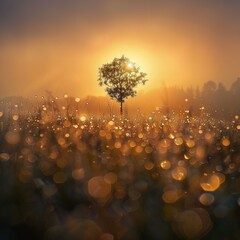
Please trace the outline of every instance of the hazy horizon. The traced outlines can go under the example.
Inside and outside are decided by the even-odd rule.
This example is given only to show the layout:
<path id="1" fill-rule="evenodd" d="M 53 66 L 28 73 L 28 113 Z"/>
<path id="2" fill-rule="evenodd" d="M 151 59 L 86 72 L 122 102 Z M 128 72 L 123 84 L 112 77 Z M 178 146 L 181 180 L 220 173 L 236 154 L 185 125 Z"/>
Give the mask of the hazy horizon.
<path id="1" fill-rule="evenodd" d="M 104 91 L 104 87 L 100 87 L 98 84 L 99 89 L 102 90 L 100 93 L 86 93 L 81 95 L 70 91 L 70 93 L 66 91 L 56 91 L 53 89 L 39 89 L 34 92 L 34 91 L 25 94 L 21 94 L 19 91 L 9 95 L 0 94 L 0 99 L 2 99 L 10 97 L 16 97 L 35 98 L 39 98 L 47 96 L 49 93 L 54 97 L 59 99 L 64 98 L 67 96 L 69 98 L 76 98 L 85 99 L 89 97 L 102 97 L 107 98 L 110 100 L 112 100 L 110 96 Z M 139 86 L 137 89 L 137 93 L 135 97 L 128 97 L 127 101 L 128 101 L 132 99 L 139 98 L 140 99 L 142 95 L 150 95 L 153 93 L 161 92 L 172 88 L 181 89 L 185 90 L 192 89 L 196 90 L 197 89 L 202 90 L 204 86 L 207 82 L 211 81 L 213 80 L 209 80 L 200 84 L 192 85 L 186 85 L 168 84 L 164 81 L 161 82 L 161 85 L 155 88 L 146 88 L 146 84 L 145 86 Z M 240 79 L 239 76 L 235 79 L 227 85 L 226 85 L 222 82 L 213 81 L 216 85 L 217 86 L 222 83 L 226 90 L 230 90 L 232 85 L 236 80 Z"/>

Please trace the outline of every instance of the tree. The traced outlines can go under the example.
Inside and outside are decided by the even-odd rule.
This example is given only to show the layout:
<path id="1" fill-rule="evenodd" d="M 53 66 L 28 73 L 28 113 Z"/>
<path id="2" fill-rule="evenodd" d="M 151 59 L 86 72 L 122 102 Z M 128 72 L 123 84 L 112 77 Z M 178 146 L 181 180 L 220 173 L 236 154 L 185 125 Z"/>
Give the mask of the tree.
<path id="1" fill-rule="evenodd" d="M 207 109 L 210 110 L 211 107 L 214 107 L 212 106 L 211 106 L 214 102 L 216 100 L 214 100 L 216 92 L 217 86 L 217 84 L 213 81 L 209 81 L 207 82 L 203 85 L 201 99 L 201 103 L 204 104 Z"/>
<path id="2" fill-rule="evenodd" d="M 238 95 L 239 97 L 240 91 L 240 78 L 237 78 L 237 80 L 233 82 L 233 83 L 230 90 L 233 95 Z"/>
<path id="3" fill-rule="evenodd" d="M 203 95 L 210 95 L 214 93 L 216 91 L 217 87 L 216 83 L 213 81 L 209 81 L 204 84 L 202 92 L 203 92 Z"/>
<path id="4" fill-rule="evenodd" d="M 120 58 L 115 58 L 112 63 L 104 64 L 99 70 L 99 77 L 98 79 L 100 87 L 104 85 L 106 86 L 105 90 L 111 98 L 115 100 L 120 103 L 120 113 L 122 114 L 123 110 L 122 106 L 124 102 L 129 96 L 133 97 L 136 96 L 136 92 L 135 88 L 140 84 L 144 85 L 147 80 L 146 77 L 146 73 L 141 72 L 139 67 L 137 67 L 135 63 L 130 62 L 130 60 L 124 56 Z"/>

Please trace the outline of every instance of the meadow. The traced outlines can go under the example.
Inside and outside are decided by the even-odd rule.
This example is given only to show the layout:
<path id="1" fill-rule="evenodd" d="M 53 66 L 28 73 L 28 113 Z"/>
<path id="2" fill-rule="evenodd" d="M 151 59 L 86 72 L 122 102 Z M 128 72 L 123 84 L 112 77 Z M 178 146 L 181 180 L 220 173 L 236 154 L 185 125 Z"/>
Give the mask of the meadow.
<path id="1" fill-rule="evenodd" d="M 24 109 L 15 104 L 0 110 L 0 239 L 17 239 L 106 240 L 120 239 L 124 240 L 157 239 L 240 239 L 240 117 L 236 115 L 229 121 L 213 118 L 202 107 L 196 116 L 188 110 L 175 112 L 158 108 L 148 115 L 141 114 L 130 116 L 116 114 L 96 115 L 86 113 L 75 104 L 70 111 L 67 106 L 62 106 L 60 110 L 54 101 L 41 102 L 35 107 Z M 81 100 L 76 98 L 76 104 Z"/>

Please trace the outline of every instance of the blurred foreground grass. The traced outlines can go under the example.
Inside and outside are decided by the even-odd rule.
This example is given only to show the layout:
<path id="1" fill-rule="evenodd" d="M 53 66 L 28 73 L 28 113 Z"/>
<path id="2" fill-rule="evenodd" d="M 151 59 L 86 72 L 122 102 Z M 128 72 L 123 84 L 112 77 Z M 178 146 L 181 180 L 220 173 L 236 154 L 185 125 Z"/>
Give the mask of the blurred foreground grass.
<path id="1" fill-rule="evenodd" d="M 62 115 L 54 109 L 50 110 L 44 106 L 41 111 L 21 114 L 20 112 L 0 113 L 0 239 L 63 239 L 104 240 L 121 239 L 125 240 L 150 239 L 240 239 L 240 121 L 237 115 L 229 122 L 214 119 L 204 112 L 199 116 L 191 116 L 188 111 L 176 114 L 172 112 L 167 115 L 160 111 L 156 111 L 149 117 L 141 115 L 137 117 L 98 117 L 80 113 Z"/>

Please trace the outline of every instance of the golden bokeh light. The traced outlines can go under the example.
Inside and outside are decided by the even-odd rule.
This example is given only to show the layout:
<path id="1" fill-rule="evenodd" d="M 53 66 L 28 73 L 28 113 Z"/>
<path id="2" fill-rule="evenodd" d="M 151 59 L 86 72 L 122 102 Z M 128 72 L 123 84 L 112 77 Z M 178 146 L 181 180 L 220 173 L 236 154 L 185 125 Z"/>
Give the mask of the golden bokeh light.
<path id="1" fill-rule="evenodd" d="M 88 181 L 88 191 L 91 196 L 96 199 L 103 199 L 108 197 L 111 192 L 112 189 L 110 184 L 106 182 L 102 176 L 96 176 L 92 178 Z"/>
<path id="2" fill-rule="evenodd" d="M 170 204 L 174 203 L 180 199 L 182 195 L 183 194 L 179 191 L 175 190 L 171 190 L 164 192 L 164 194 L 162 196 L 163 201 L 166 203 Z"/>
<path id="3" fill-rule="evenodd" d="M 166 160 L 164 162 L 163 160 L 160 164 L 161 168 L 167 170 L 171 168 L 171 164 L 170 161 Z"/>
<path id="4" fill-rule="evenodd" d="M 216 174 L 205 174 L 201 177 L 200 181 L 200 185 L 204 191 L 211 192 L 213 192 L 218 189 L 221 183 L 220 180 L 219 176 Z"/>
<path id="5" fill-rule="evenodd" d="M 200 195 L 199 199 L 200 203 L 206 206 L 208 206 L 214 203 L 215 199 L 213 194 L 209 193 L 204 193 Z"/>
<path id="6" fill-rule="evenodd" d="M 173 169 L 171 173 L 173 179 L 178 180 L 176 181 L 181 181 L 185 179 L 187 175 L 187 171 L 185 167 L 177 167 Z"/>

